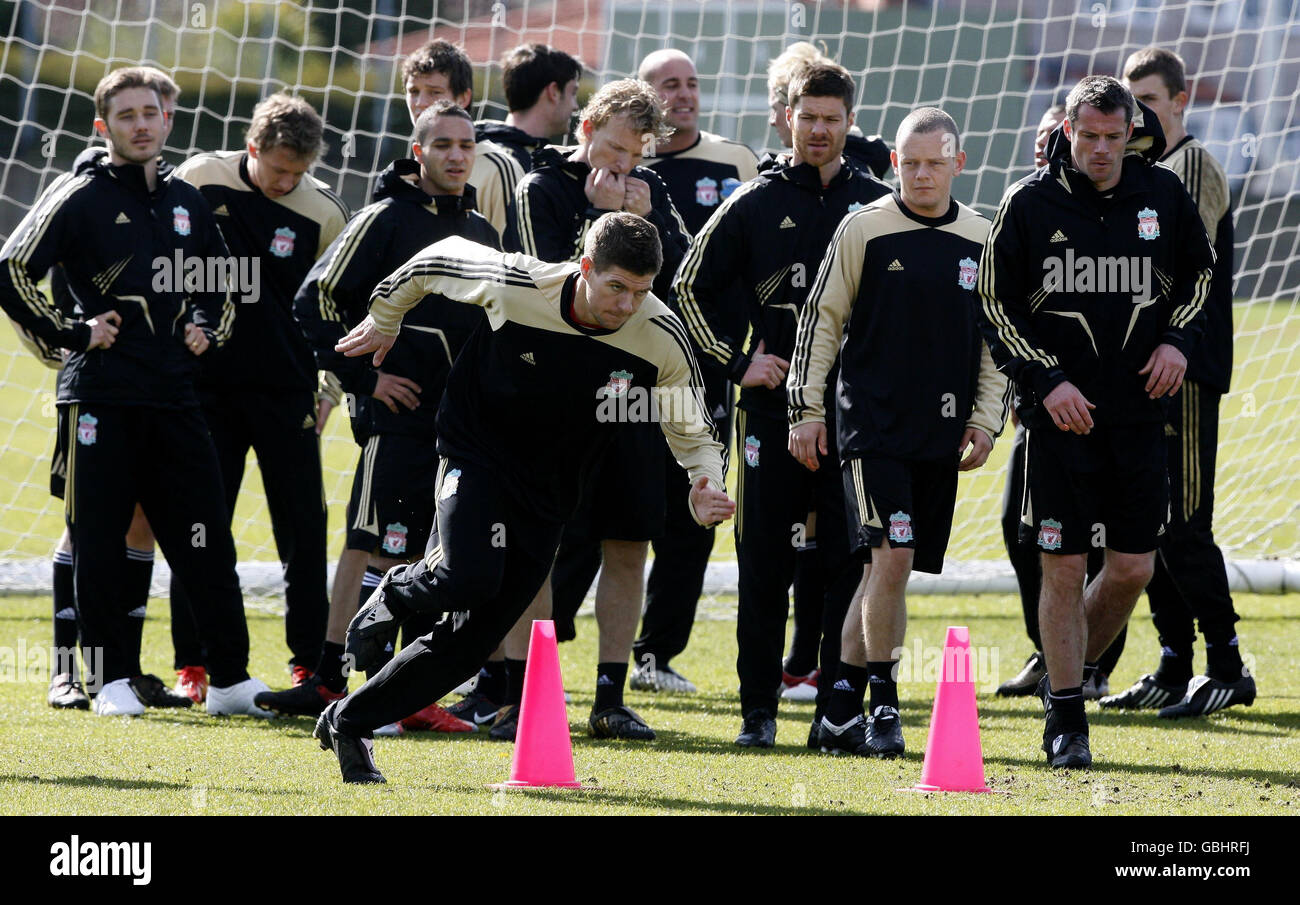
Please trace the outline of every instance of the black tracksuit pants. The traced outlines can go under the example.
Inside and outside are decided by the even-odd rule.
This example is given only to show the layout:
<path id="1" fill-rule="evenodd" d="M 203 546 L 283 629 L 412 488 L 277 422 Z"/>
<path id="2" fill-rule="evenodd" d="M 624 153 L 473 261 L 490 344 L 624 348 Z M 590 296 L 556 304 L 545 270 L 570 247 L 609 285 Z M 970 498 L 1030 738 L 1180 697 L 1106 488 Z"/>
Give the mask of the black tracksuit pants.
<path id="1" fill-rule="evenodd" d="M 165 409 L 147 406 L 113 406 L 92 403 L 69 405 L 68 474 L 64 509 L 75 552 L 74 576 L 82 647 L 94 682 L 104 683 L 141 674 L 140 653 L 126 610 L 138 604 L 123 598 L 125 554 L 124 537 L 138 501 L 174 574 L 192 591 L 190 602 L 198 634 L 206 648 L 211 684 L 221 688 L 247 679 L 248 636 L 217 457 L 199 408 Z"/>
<path id="2" fill-rule="evenodd" d="M 789 615 L 789 592 L 795 571 L 795 559 L 809 511 L 817 511 L 817 550 L 825 582 L 822 657 L 823 670 L 838 663 L 840 630 L 862 571 L 850 560 L 841 475 L 832 434 L 830 455 L 823 457 L 818 472 L 810 472 L 790 455 L 787 448 L 788 428 L 784 419 L 752 414 L 743 410 L 737 415 L 738 479 L 738 509 L 735 533 L 739 573 L 737 631 L 741 708 L 743 714 L 761 708 L 775 714 L 782 677 L 785 631 Z"/>
<path id="3" fill-rule="evenodd" d="M 1199 623 L 1201 632 L 1210 644 L 1228 642 L 1235 634 L 1234 626 L 1238 618 L 1229 591 L 1223 555 L 1214 540 L 1212 529 L 1220 394 L 1202 383 L 1187 380 L 1178 394 L 1169 402 L 1168 463 L 1170 482 L 1171 519 L 1156 559 L 1154 575 L 1147 589 L 1153 619 L 1163 645 L 1178 649 L 1190 648 L 1195 639 L 1193 616 Z"/>
<path id="4" fill-rule="evenodd" d="M 446 614 L 430 632 L 404 647 L 386 666 L 343 700 L 336 711 L 337 726 L 345 735 L 366 736 L 375 728 L 404 718 L 451 691 L 481 665 L 531 603 L 550 570 L 560 539 L 563 524 L 540 517 L 505 486 L 498 471 L 469 461 L 444 459 L 440 468 L 437 513 L 429 556 L 415 564 L 396 567 L 387 577 L 386 594 L 418 613 Z"/>
<path id="5" fill-rule="evenodd" d="M 242 392 L 205 397 L 202 409 L 217 453 L 227 509 L 233 513 L 250 447 L 255 451 L 262 478 L 276 546 L 284 570 L 286 607 L 285 633 L 292 663 L 313 669 L 319 658 L 328 615 L 326 551 L 327 512 L 325 507 L 318 436 L 315 431 L 315 399 L 310 391 Z M 187 612 L 193 597 L 191 591 L 173 576 L 171 590 L 174 616 L 172 630 L 176 668 L 206 663 L 193 621 L 174 617 Z"/>

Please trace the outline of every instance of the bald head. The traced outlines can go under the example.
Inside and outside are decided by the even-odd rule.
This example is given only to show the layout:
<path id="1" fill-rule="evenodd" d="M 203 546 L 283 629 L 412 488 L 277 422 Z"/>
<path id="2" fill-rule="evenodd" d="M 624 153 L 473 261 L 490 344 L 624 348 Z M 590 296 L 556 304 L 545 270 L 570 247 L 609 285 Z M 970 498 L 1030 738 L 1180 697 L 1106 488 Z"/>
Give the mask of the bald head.
<path id="1" fill-rule="evenodd" d="M 651 53 L 642 62 L 638 71 L 640 78 L 653 86 L 664 104 L 667 119 L 676 131 L 669 143 L 663 147 L 667 150 L 674 150 L 690 146 L 698 139 L 699 88 L 697 71 L 691 58 L 681 50 L 663 49 Z"/>

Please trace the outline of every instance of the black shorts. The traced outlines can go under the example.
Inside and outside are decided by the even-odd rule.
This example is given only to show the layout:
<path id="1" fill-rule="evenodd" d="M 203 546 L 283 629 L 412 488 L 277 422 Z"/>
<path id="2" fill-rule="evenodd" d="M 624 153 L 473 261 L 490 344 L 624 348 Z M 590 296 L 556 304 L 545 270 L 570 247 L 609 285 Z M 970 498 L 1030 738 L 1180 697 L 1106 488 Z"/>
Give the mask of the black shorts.
<path id="1" fill-rule="evenodd" d="M 951 531 L 957 491 L 959 457 L 955 455 L 939 460 L 905 460 L 875 456 L 847 459 L 842 467 L 850 548 L 854 556 L 862 562 L 869 562 L 871 548 L 879 548 L 886 538 L 891 547 L 914 549 L 913 570 L 940 574 Z"/>
<path id="2" fill-rule="evenodd" d="M 439 458 L 434 439 L 395 434 L 375 434 L 368 438 L 359 459 L 347 512 L 347 549 L 363 550 L 387 558 L 408 559 L 422 555 L 432 527 L 436 506 L 435 490 Z"/>
<path id="3" fill-rule="evenodd" d="M 664 467 L 662 430 L 656 422 L 643 422 L 620 425 L 608 450 L 594 468 L 585 484 L 577 511 L 565 527 L 565 543 L 606 540 L 649 541 L 663 534 L 666 520 L 666 476 Z"/>
<path id="4" fill-rule="evenodd" d="M 67 420 L 68 406 L 58 406 L 55 447 L 52 456 L 50 474 L 50 491 L 53 496 L 59 499 L 64 499 L 67 474 L 67 445 L 68 441 Z"/>
<path id="5" fill-rule="evenodd" d="M 1080 436 L 1051 427 L 1032 429 L 1026 435 L 1026 490 L 1021 510 L 1020 538 L 1048 554 L 1085 554 L 1098 547 L 1137 555 L 1157 549 L 1170 513 L 1164 423 L 1095 428 L 1088 435 Z"/>

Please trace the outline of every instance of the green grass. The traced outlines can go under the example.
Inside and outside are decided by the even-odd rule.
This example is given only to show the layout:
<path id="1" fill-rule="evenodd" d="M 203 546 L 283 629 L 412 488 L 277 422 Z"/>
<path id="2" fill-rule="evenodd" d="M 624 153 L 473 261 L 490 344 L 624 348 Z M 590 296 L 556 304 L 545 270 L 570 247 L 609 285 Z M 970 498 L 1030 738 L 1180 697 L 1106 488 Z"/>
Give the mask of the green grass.
<path id="1" fill-rule="evenodd" d="M 934 690 L 932 679 L 900 685 L 908 756 L 891 762 L 814 755 L 803 748 L 812 705 L 782 705 L 776 750 L 749 754 L 731 744 L 737 731 L 734 621 L 702 621 L 678 666 L 702 687 L 698 697 L 669 697 L 629 692 L 628 700 L 660 734 L 653 744 L 593 742 L 584 733 L 592 695 L 595 652 L 595 620 L 579 619 L 579 641 L 561 646 L 562 669 L 575 700 L 569 709 L 577 774 L 588 790 L 493 793 L 486 785 L 508 778 L 512 745 L 490 742 L 483 733 L 453 738 L 421 734 L 376 741 L 377 758 L 389 786 L 343 787 L 332 756 L 316 748 L 307 719 L 211 718 L 200 712 L 150 712 L 138 720 L 50 710 L 44 703 L 46 675 L 13 672 L 13 650 L 49 643 L 49 598 L 5 598 L 0 605 L 0 725 L 0 814 L 568 814 L 572 813 L 811 814 L 1295 814 L 1300 808 L 1300 678 L 1293 665 L 1300 634 L 1294 596 L 1239 596 L 1242 638 L 1263 692 L 1252 708 L 1233 708 L 1206 719 L 1169 724 L 1150 715 L 1099 714 L 1090 706 L 1096 769 L 1084 775 L 1050 771 L 1038 751 L 1042 710 L 1035 699 L 1003 700 L 979 693 L 980 721 L 988 782 L 1003 795 L 925 795 L 896 791 L 918 782 Z M 941 646 L 946 624 L 970 625 L 973 645 L 997 656 L 1001 679 L 1013 674 L 1028 651 L 1017 601 L 1010 596 L 914 598 L 908 645 Z M 249 610 L 254 673 L 275 685 L 286 681 L 281 622 L 272 612 Z M 1151 667 L 1157 650 L 1148 618 L 1136 618 L 1112 687 L 1123 686 Z M 145 668 L 169 677 L 170 648 L 165 602 L 153 601 L 146 627 Z"/>

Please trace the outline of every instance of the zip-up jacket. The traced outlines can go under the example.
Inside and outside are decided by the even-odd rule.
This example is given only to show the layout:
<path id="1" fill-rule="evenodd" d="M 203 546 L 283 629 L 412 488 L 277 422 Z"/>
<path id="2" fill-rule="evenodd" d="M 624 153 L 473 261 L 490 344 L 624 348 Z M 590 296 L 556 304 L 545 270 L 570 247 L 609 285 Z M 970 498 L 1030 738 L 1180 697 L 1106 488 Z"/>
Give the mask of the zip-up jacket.
<path id="1" fill-rule="evenodd" d="M 477 142 L 489 141 L 511 155 L 519 165 L 521 173 L 526 174 L 533 168 L 532 155 L 547 145 L 547 139 L 535 137 L 523 130 L 500 121 L 484 120 L 475 123 Z"/>
<path id="2" fill-rule="evenodd" d="M 517 187 L 503 246 L 508 251 L 519 251 L 543 261 L 554 263 L 580 260 L 586 234 L 593 222 L 608 211 L 592 207 L 585 193 L 585 181 L 592 168 L 588 164 L 572 160 L 579 148 L 546 147 L 534 155 L 534 168 Z M 690 240 L 687 227 L 675 207 L 661 178 L 650 169 L 639 165 L 628 174 L 649 184 L 652 209 L 646 218 L 658 228 L 664 260 L 653 287 L 657 296 L 666 298 L 672 283 L 672 276 L 685 254 Z"/>
<path id="3" fill-rule="evenodd" d="M 377 285 L 428 245 L 453 234 L 498 249 L 497 233 L 474 208 L 475 191 L 468 185 L 463 196 L 430 196 L 418 186 L 419 164 L 412 159 L 399 159 L 388 166 L 379 177 L 373 203 L 359 211 L 308 273 L 295 299 L 294 313 L 315 354 L 320 367 L 335 372 L 345 390 L 356 398 L 373 396 L 378 374 L 367 357 L 348 358 L 334 351 L 334 345 L 367 314 L 371 295 Z M 447 372 L 469 333 L 483 318 L 480 310 L 431 295 L 407 313 L 400 337 L 383 364 L 382 371 L 413 379 L 422 389 L 420 407 L 410 411 L 401 406 L 395 415 L 385 405 L 368 400 L 357 408 L 358 435 L 385 432 L 434 437 L 434 418 Z"/>
<path id="4" fill-rule="evenodd" d="M 883 180 L 888 176 L 892 167 L 889 145 L 878 135 L 866 136 L 854 125 L 850 130 L 845 142 L 844 156 L 850 164 L 864 173 Z M 758 166 L 760 172 L 770 170 L 778 165 L 782 157 L 788 157 L 789 150 L 774 152 L 766 152 L 761 156 Z"/>
<path id="5" fill-rule="evenodd" d="M 1155 115 L 1143 108 L 1123 162 L 1120 183 L 1103 198 L 1085 175 L 1073 170 L 1069 144 L 1059 128 L 1048 144 L 1049 165 L 1015 183 L 1004 195 L 979 264 L 978 291 L 982 304 L 980 324 L 998 367 L 1016 382 L 1022 419 L 1029 428 L 1050 424 L 1041 402 L 1057 385 L 1069 380 L 1097 408 L 1090 413 L 1096 425 L 1145 423 L 1164 420 L 1163 402 L 1150 399 L 1144 388 L 1149 377 L 1139 374 L 1157 345 L 1168 342 L 1191 359 L 1202 328 L 1201 311 L 1210 289 L 1214 254 L 1194 204 L 1175 173 L 1156 162 L 1165 146 Z"/>
<path id="6" fill-rule="evenodd" d="M 228 292 L 185 291 L 184 280 L 164 281 L 156 262 L 162 259 L 174 264 L 175 255 L 205 259 L 229 256 L 209 207 L 198 190 L 184 181 L 158 179 L 155 190 L 149 192 L 141 165 L 112 166 L 105 155 L 80 172 L 60 176 L 41 197 L 0 250 L 0 308 L 23 329 L 47 359 L 64 347 L 71 352 L 59 377 L 58 402 L 185 407 L 199 404 L 193 382 L 199 361 L 184 344 L 184 325 L 190 321 L 207 332 L 213 352 L 229 340 L 236 310 Z M 38 288 L 37 284 L 56 263 L 63 265 L 68 295 L 83 321 L 74 320 Z M 84 321 L 114 309 L 122 318 L 117 338 L 111 348 L 87 350 L 91 329 Z"/>
<path id="7" fill-rule="evenodd" d="M 794 351 L 798 318 L 835 231 L 844 216 L 891 192 L 888 187 L 844 162 L 829 185 L 822 187 L 819 169 L 805 163 L 794 166 L 784 157 L 777 164 L 740 186 L 715 212 L 696 239 L 676 276 L 674 287 L 679 310 L 703 357 L 719 363 L 733 382 L 740 383 L 760 340 L 765 343 L 765 352 L 790 360 Z M 785 420 L 787 412 L 785 387 L 771 389 L 761 386 L 741 389 L 739 406 L 749 412 Z M 743 345 L 747 331 L 751 334 L 748 351 Z"/>
<path id="8" fill-rule="evenodd" d="M 231 252 L 240 262 L 241 271 L 251 272 L 252 260 L 258 260 L 257 300 L 241 301 L 237 293 L 238 316 L 230 342 L 217 354 L 205 356 L 197 386 L 203 395 L 221 395 L 255 391 L 316 391 L 319 382 L 310 349 L 294 319 L 292 309 L 294 295 L 313 264 L 344 227 L 348 217 L 347 207 L 324 183 L 307 173 L 291 192 L 274 199 L 263 194 L 249 176 L 247 151 L 226 151 L 196 155 L 179 165 L 174 176 L 197 187 L 209 204 Z"/>
<path id="9" fill-rule="evenodd" d="M 701 130 L 695 142 L 690 147 L 645 158 L 642 165 L 655 171 L 663 180 L 691 235 L 695 234 L 702 228 L 719 204 L 737 188 L 757 174 L 757 159 L 746 145 Z"/>

